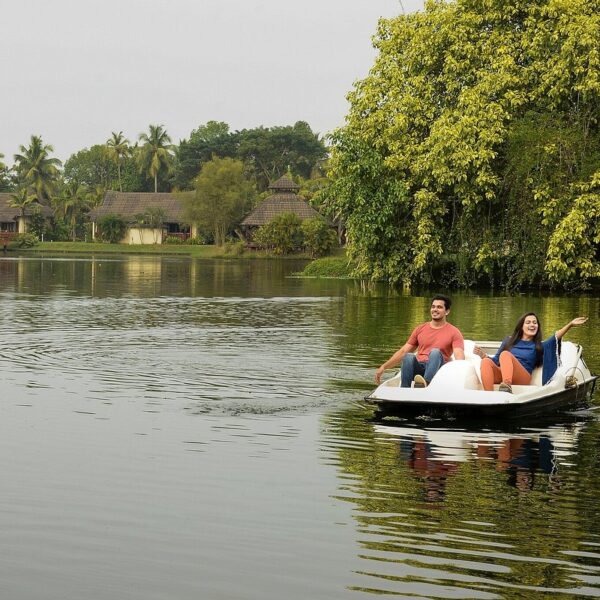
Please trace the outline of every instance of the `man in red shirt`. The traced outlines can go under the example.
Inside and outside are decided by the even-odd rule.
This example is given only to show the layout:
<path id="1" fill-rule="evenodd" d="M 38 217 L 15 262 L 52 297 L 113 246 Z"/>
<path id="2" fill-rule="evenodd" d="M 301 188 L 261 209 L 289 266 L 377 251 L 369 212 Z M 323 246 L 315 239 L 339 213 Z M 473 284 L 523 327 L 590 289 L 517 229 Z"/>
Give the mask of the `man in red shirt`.
<path id="1" fill-rule="evenodd" d="M 464 360 L 464 340 L 460 331 L 446 320 L 450 311 L 451 299 L 443 295 L 437 295 L 432 299 L 431 308 L 431 321 L 421 324 L 414 329 L 406 343 L 378 368 L 375 375 L 375 380 L 378 385 L 385 370 L 401 363 L 401 387 L 409 387 L 414 381 L 414 387 L 426 387 L 443 364 L 448 361 L 453 353 L 455 359 Z M 412 353 L 417 350 L 416 355 Z"/>

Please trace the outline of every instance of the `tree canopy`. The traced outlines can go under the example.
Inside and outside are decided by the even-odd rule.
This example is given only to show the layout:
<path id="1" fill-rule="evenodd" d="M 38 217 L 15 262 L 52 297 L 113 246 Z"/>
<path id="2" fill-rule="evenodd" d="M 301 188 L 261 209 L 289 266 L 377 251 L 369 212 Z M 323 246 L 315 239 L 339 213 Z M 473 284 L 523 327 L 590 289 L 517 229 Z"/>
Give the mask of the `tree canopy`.
<path id="1" fill-rule="evenodd" d="M 349 95 L 350 107 L 346 126 L 333 133 L 330 175 L 333 183 L 322 198 L 332 214 L 340 214 L 346 223 L 351 254 L 363 275 L 409 284 L 432 281 L 467 285 L 483 280 L 509 287 L 531 284 L 571 284 L 600 277 L 600 131 L 600 0 L 458 0 L 451 2 L 429 0 L 424 11 L 381 21 L 374 42 L 379 54 L 369 74 Z"/>
<path id="2" fill-rule="evenodd" d="M 290 168 L 295 173 L 305 178 L 309 178 L 314 170 L 327 155 L 327 150 L 323 142 L 305 121 L 298 121 L 292 126 L 260 127 L 231 132 L 228 125 L 222 122 L 210 121 L 192 131 L 189 139 L 181 141 L 178 147 L 174 178 L 174 185 L 181 190 L 193 189 L 193 181 L 205 163 L 211 160 L 213 156 L 221 158 L 229 157 L 243 161 L 247 172 L 255 179 L 259 191 L 265 191 L 269 184 L 281 176 Z"/>
<path id="3" fill-rule="evenodd" d="M 195 191 L 192 195 L 187 194 L 186 217 L 191 223 L 195 223 L 203 230 L 212 234 L 215 245 L 222 245 L 225 241 L 226 235 L 238 225 L 251 205 L 256 193 L 255 187 L 245 174 L 244 165 L 241 161 L 230 158 L 222 158 L 214 157 L 211 161 L 204 164 L 200 173 L 195 180 Z"/>
<path id="4" fill-rule="evenodd" d="M 14 154 L 15 165 L 19 186 L 29 188 L 41 204 L 49 204 L 52 195 L 59 181 L 61 161 L 49 155 L 54 151 L 52 146 L 44 143 L 41 136 L 32 135 L 29 146 L 20 145 L 20 154 Z"/>

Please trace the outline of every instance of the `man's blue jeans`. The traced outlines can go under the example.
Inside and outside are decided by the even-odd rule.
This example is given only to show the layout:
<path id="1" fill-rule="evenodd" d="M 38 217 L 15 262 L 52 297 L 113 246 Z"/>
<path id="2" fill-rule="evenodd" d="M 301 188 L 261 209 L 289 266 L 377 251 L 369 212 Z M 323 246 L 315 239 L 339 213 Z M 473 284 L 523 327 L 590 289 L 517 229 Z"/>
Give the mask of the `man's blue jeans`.
<path id="1" fill-rule="evenodd" d="M 437 372 L 444 363 L 444 358 L 442 352 L 438 349 L 432 349 L 429 355 L 429 360 L 424 362 L 417 361 L 416 355 L 411 353 L 405 355 L 402 361 L 401 368 L 401 387 L 411 387 L 415 375 L 423 375 L 428 385 Z"/>

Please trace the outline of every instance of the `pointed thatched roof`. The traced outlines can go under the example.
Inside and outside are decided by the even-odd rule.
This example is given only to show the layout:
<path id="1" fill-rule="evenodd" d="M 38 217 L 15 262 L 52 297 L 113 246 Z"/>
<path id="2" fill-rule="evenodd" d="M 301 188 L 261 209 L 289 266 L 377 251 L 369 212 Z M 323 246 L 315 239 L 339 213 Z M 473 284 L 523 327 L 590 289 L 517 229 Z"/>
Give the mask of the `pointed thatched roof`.
<path id="1" fill-rule="evenodd" d="M 0 222 L 8 222 L 13 221 L 21 215 L 21 209 L 9 206 L 13 199 L 12 197 L 12 193 L 6 192 L 8 193 L 0 193 Z M 34 202 L 25 208 L 25 216 L 31 216 L 35 211 L 39 209 L 44 217 L 48 218 L 53 215 L 52 210 L 50 207 Z"/>
<path id="2" fill-rule="evenodd" d="M 165 213 L 165 223 L 184 223 L 184 205 L 181 199 L 175 195 L 170 193 L 119 192 L 113 191 L 106 191 L 102 204 L 90 212 L 90 220 L 96 221 L 110 214 L 119 216 L 127 221 L 134 221 L 136 216 L 143 213 L 149 208 L 161 208 Z"/>
<path id="3" fill-rule="evenodd" d="M 300 188 L 300 186 L 294 182 L 289 175 L 284 175 L 274 182 L 275 183 L 270 184 L 268 189 L 272 190 L 277 193 L 278 192 L 297 192 Z"/>
<path id="4" fill-rule="evenodd" d="M 261 226 L 269 222 L 275 217 L 283 213 L 294 213 L 303 220 L 320 216 L 318 212 L 310 206 L 306 200 L 296 192 L 300 187 L 287 176 L 283 176 L 268 187 L 276 193 L 263 200 L 241 223 L 245 227 Z"/>

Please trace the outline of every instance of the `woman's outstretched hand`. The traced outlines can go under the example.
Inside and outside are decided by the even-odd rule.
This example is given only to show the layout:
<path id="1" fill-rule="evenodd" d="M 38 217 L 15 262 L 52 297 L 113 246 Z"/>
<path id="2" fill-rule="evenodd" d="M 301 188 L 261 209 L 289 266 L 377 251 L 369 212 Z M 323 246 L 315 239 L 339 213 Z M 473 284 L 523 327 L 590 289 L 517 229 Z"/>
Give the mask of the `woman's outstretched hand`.
<path id="1" fill-rule="evenodd" d="M 570 323 L 571 326 L 578 326 L 582 325 L 586 323 L 589 317 L 585 317 L 581 316 L 583 317 L 578 317 L 573 319 Z"/>

